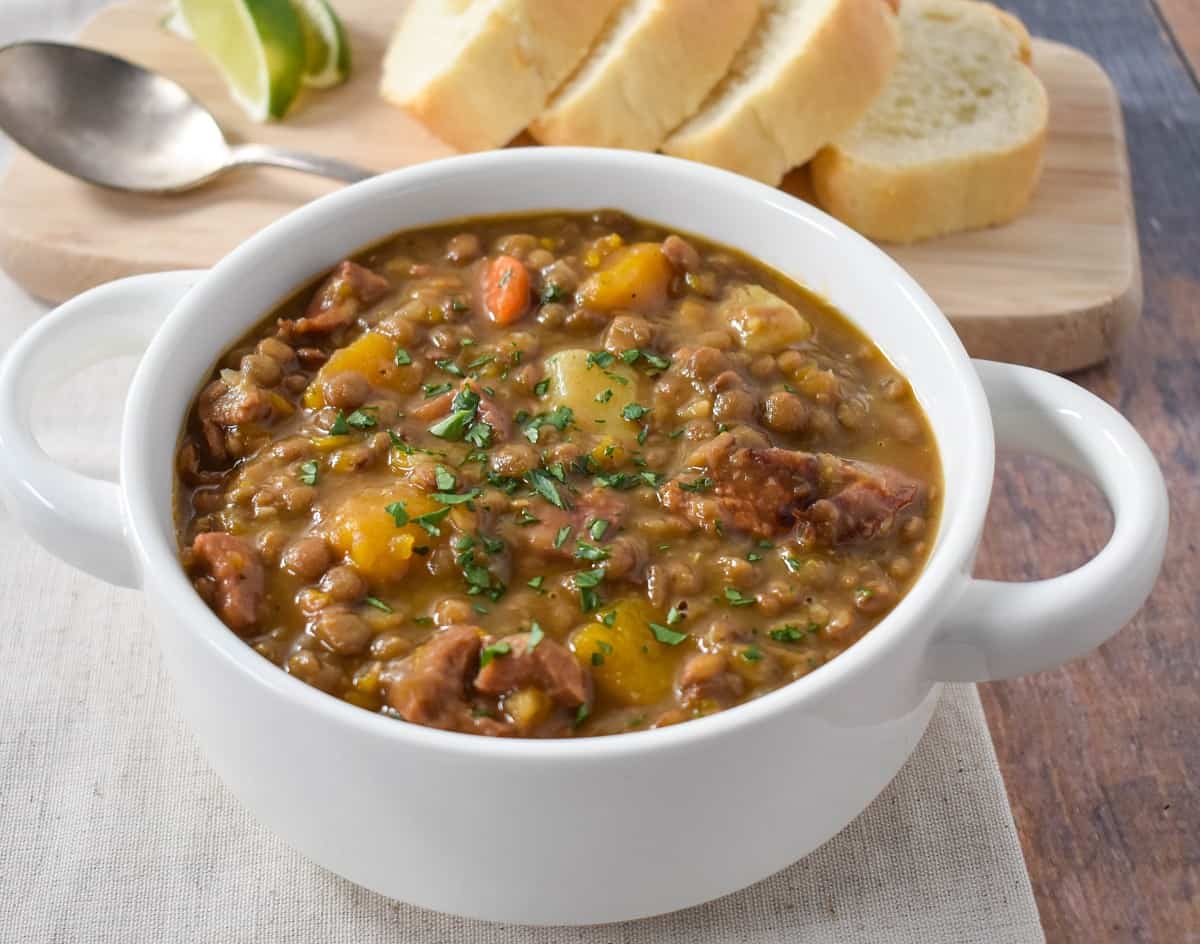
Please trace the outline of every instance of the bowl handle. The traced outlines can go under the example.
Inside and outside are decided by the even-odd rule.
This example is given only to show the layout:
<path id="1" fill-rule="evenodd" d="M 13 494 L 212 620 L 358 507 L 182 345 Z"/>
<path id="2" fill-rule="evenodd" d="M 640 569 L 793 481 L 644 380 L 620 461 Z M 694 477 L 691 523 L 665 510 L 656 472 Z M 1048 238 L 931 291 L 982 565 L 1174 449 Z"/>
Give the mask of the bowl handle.
<path id="1" fill-rule="evenodd" d="M 991 407 L 998 448 L 1045 456 L 1080 472 L 1100 488 L 1113 512 L 1114 526 L 1110 540 L 1095 558 L 1070 573 L 1050 579 L 1021 583 L 969 579 L 929 650 L 927 668 L 931 679 L 946 681 L 979 681 L 1005 678 L 1047 669 L 1095 648 L 1116 633 L 1140 608 L 1154 585 L 1164 555 L 1168 523 L 1168 499 L 1160 469 L 1145 442 L 1116 410 L 1075 383 L 1039 370 L 986 361 L 974 361 Z"/>
<path id="2" fill-rule="evenodd" d="M 0 486 L 12 515 L 41 545 L 65 561 L 93 575 L 120 586 L 136 586 L 140 580 L 126 535 L 123 507 L 119 486 L 109 481 L 88 477 L 50 459 L 38 444 L 31 427 L 31 409 L 38 391 L 110 356 L 143 352 L 167 313 L 201 276 L 202 272 L 188 271 L 135 276 L 101 286 L 73 298 L 40 320 L 11 347 L 0 364 Z"/>

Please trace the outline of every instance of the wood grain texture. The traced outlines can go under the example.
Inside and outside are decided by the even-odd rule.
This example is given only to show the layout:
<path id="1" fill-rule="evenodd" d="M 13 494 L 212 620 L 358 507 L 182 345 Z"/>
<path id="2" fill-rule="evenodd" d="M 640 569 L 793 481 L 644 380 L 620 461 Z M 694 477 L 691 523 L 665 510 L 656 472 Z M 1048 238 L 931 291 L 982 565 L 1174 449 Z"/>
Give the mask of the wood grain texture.
<path id="1" fill-rule="evenodd" d="M 1156 0 L 1177 47 L 1188 60 L 1194 78 L 1200 75 L 1200 4 L 1193 0 Z"/>
<path id="2" fill-rule="evenodd" d="M 1134 187 L 1143 251 L 1146 299 L 1144 318 L 1111 364 L 1073 378 L 1121 409 L 1147 439 L 1164 468 L 1172 505 L 1170 538 L 1163 574 L 1146 607 L 1120 635 L 1086 659 L 1038 676 L 981 687 L 1049 942 L 1200 942 L 1200 589 L 1196 531 L 1200 510 L 1200 216 L 1194 196 L 1200 176 L 1200 95 L 1147 0 L 1097 3 L 1092 0 L 1005 0 L 1035 31 L 1081 46 L 1104 64 L 1120 90 L 1131 142 Z M 1043 462 L 1011 458 L 1000 463 L 979 572 L 999 579 L 1027 579 L 1061 573 L 1089 558 L 1106 541 L 1112 522 L 1095 492 Z"/>
<path id="3" fill-rule="evenodd" d="M 1103 360 L 1140 313 L 1141 291 L 1137 238 L 1133 224 L 1124 134 L 1115 91 L 1101 68 L 1088 57 L 1057 43 L 1038 43 L 1034 63 L 1050 89 L 1052 112 L 1044 178 L 1026 214 L 1008 226 L 892 250 L 953 319 L 970 351 L 977 355 L 1064 371 Z M 209 266 L 265 223 L 337 185 L 276 171 L 243 171 L 189 196 L 137 197 L 107 193 L 70 179 L 20 153 L 0 187 L 0 264 L 31 293 L 58 302 L 96 284 L 136 272 Z M 82 33 L 82 42 L 119 53 L 176 78 L 214 111 L 233 137 L 328 153 L 381 170 L 446 155 L 451 150 L 400 111 L 383 104 L 375 93 L 379 57 L 398 6 L 394 0 L 339 0 L 338 7 L 347 20 L 360 68 L 346 87 L 306 97 L 284 124 L 253 126 L 240 113 L 205 60 L 190 44 L 162 32 L 156 21 L 163 0 L 135 0 L 103 10 Z"/>

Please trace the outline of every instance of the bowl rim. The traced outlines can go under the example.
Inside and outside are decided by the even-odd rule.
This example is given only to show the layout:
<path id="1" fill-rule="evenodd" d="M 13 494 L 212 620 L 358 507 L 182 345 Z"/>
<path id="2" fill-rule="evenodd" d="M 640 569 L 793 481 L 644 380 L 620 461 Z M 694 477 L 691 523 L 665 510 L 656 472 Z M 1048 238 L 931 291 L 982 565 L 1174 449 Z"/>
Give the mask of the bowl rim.
<path id="1" fill-rule="evenodd" d="M 687 748 L 748 729 L 771 716 L 813 705 L 847 684 L 902 643 L 917 622 L 953 600 L 952 584 L 964 584 L 986 513 L 994 464 L 993 426 L 982 385 L 949 321 L 918 283 L 879 247 L 822 211 L 775 188 L 717 168 L 661 155 L 593 148 L 530 147 L 449 157 L 388 172 L 326 195 L 293 210 L 254 234 L 214 265 L 173 308 L 154 335 L 134 375 L 127 398 L 120 453 L 122 491 L 129 538 L 139 562 L 144 590 L 168 597 L 174 621 L 216 655 L 225 666 L 288 702 L 298 716 L 307 711 L 366 736 L 462 756 L 515 761 L 593 761 Z M 959 490 L 953 516 L 944 506 L 937 541 L 918 579 L 893 610 L 856 644 L 813 672 L 754 699 L 713 714 L 669 727 L 593 737 L 549 739 L 500 738 L 436 729 L 369 712 L 311 687 L 258 654 L 224 625 L 194 591 L 178 561 L 177 549 L 161 539 L 160 528 L 165 515 L 173 535 L 173 509 L 154 507 L 151 484 L 155 474 L 139 445 L 149 436 L 157 383 L 168 378 L 195 386 L 195 379 L 170 374 L 170 355 L 176 337 L 235 284 L 228 278 L 289 243 L 314 233 L 352 208 L 389 191 L 420 187 L 451 176 L 519 165 L 529 174 L 563 160 L 611 177 L 613 206 L 621 206 L 621 181 L 647 174 L 676 174 L 711 196 L 783 209 L 800 222 L 814 224 L 846 251 L 860 254 L 875 276 L 889 279 L 942 351 L 944 367 L 972 418 L 968 428 L 954 433 L 966 442 L 964 463 L 953 471 Z M 931 422 L 940 454 L 946 433 Z M 446 222 L 470 215 L 447 211 Z"/>

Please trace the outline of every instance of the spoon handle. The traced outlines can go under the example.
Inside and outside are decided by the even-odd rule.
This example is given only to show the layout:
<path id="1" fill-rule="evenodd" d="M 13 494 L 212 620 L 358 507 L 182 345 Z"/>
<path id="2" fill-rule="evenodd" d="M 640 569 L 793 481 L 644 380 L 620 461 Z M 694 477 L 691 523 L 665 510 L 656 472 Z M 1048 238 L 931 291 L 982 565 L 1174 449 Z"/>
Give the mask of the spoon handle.
<path id="1" fill-rule="evenodd" d="M 247 144 L 231 148 L 230 166 L 249 165 L 267 165 L 305 172 L 350 183 L 354 183 L 374 176 L 375 172 L 349 163 L 319 155 L 260 145 Z"/>

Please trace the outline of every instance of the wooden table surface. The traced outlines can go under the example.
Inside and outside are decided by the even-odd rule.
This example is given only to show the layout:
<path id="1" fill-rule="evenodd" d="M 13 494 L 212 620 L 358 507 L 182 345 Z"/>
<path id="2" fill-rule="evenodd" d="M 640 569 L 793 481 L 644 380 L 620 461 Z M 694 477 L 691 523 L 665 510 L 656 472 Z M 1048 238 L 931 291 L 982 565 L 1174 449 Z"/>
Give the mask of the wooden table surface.
<path id="1" fill-rule="evenodd" d="M 1106 67 L 1120 90 L 1127 125 L 1145 280 L 1145 316 L 1116 359 L 1107 365 L 1072 378 L 1119 408 L 1146 438 L 1164 469 L 1172 505 L 1170 538 L 1162 576 L 1145 609 L 1120 635 L 1088 658 L 1037 676 L 980 686 L 1049 942 L 1200 942 L 1200 538 L 1200 270 L 1200 0 L 1052 0 L 1003 0 L 1035 33 L 1086 49 Z M 1103 545 L 1112 521 L 1096 490 L 1045 462 L 1007 457 L 1001 461 L 978 572 L 995 579 L 1022 580 L 1057 575 L 1082 563 Z"/>

